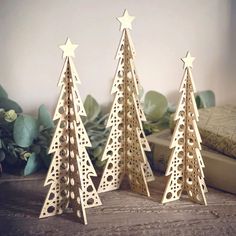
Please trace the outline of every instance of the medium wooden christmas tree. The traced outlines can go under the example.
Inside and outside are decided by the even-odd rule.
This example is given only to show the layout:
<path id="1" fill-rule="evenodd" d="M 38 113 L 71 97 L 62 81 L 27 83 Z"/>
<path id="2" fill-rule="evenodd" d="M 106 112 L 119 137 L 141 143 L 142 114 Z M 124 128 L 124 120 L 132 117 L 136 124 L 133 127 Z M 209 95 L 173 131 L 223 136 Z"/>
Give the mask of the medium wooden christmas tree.
<path id="1" fill-rule="evenodd" d="M 96 176 L 96 173 L 91 162 L 86 150 L 86 148 L 91 146 L 90 142 L 80 116 L 86 116 L 82 101 L 75 83 L 80 83 L 72 58 L 77 45 L 73 45 L 68 38 L 66 44 L 59 47 L 63 50 L 63 57 L 65 61 L 59 81 L 58 86 L 61 86 L 61 91 L 54 116 L 53 120 L 58 120 L 56 129 L 49 149 L 49 153 L 55 153 L 48 171 L 44 186 L 51 185 L 41 211 L 40 218 L 61 214 L 67 207 L 71 207 L 74 213 L 81 219 L 84 224 L 87 224 L 85 208 L 101 205 L 101 202 L 91 179 L 91 176 Z"/>
<path id="2" fill-rule="evenodd" d="M 195 58 L 191 56 L 189 52 L 188 52 L 186 57 L 182 59 L 184 63 L 184 74 L 180 89 L 181 96 L 179 102 L 174 118 L 176 124 L 170 146 L 172 150 L 171 156 L 169 160 L 166 172 L 166 176 L 169 176 L 165 191 L 162 200 L 163 203 L 179 199 L 181 195 L 182 191 L 186 191 L 190 199 L 195 202 L 207 205 L 206 199 L 204 194 L 207 190 L 205 183 L 203 170 L 204 164 L 200 153 L 201 147 L 201 138 L 197 126 L 197 122 L 199 116 L 194 97 L 195 87 L 191 72 L 192 64 Z"/>
<path id="3" fill-rule="evenodd" d="M 138 97 L 140 87 L 133 61 L 135 52 L 129 33 L 129 29 L 131 29 L 131 23 L 135 17 L 129 15 L 127 9 L 123 16 L 118 18 L 121 23 L 122 36 L 116 57 L 119 61 L 112 89 L 112 93 L 116 94 L 108 120 L 107 127 L 111 127 L 110 134 L 103 154 L 102 161 L 107 160 L 98 190 L 98 192 L 103 192 L 118 189 L 125 175 L 128 176 L 131 188 L 135 192 L 150 196 L 147 181 L 150 181 L 154 179 L 152 171 L 145 155 L 145 151 L 150 151 L 150 149 L 142 128 L 142 121 L 145 121 L 145 117 Z"/>

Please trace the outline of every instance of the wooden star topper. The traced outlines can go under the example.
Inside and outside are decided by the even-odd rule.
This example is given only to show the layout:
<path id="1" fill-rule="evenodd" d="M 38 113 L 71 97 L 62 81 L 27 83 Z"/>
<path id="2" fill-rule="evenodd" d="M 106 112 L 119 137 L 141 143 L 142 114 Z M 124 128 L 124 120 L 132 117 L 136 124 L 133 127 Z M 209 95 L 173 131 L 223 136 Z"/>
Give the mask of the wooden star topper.
<path id="1" fill-rule="evenodd" d="M 132 21 L 136 18 L 134 16 L 130 16 L 127 10 L 126 9 L 122 17 L 117 17 L 117 18 L 120 22 L 121 23 L 120 30 L 122 31 L 124 29 L 132 29 L 132 24 L 131 26 Z"/>
<path id="2" fill-rule="evenodd" d="M 184 69 L 188 67 L 189 67 L 193 68 L 193 64 L 192 66 L 194 59 L 195 61 L 195 57 L 191 57 L 191 56 L 190 52 L 187 52 L 187 54 L 185 58 L 181 58 L 182 62 L 183 60 L 184 65 Z"/>
<path id="3" fill-rule="evenodd" d="M 66 43 L 66 44 L 58 46 L 61 47 L 59 48 L 63 50 L 63 58 L 68 57 L 75 57 L 74 50 L 79 46 L 75 44 L 72 44 L 70 39 L 68 37 Z"/>

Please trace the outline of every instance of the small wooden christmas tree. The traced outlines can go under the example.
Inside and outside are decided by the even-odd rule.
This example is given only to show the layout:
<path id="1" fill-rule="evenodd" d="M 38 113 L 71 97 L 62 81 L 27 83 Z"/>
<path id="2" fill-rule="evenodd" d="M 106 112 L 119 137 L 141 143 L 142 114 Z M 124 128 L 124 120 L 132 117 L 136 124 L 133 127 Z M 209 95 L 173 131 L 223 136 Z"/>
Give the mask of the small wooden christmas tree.
<path id="1" fill-rule="evenodd" d="M 182 191 L 186 191 L 190 199 L 195 202 L 207 205 L 206 199 L 204 194 L 207 190 L 205 183 L 203 170 L 204 164 L 200 153 L 201 147 L 201 138 L 197 126 L 197 122 L 199 116 L 194 97 L 195 87 L 191 73 L 192 63 L 195 58 L 191 56 L 189 52 L 188 52 L 186 57 L 182 59 L 184 63 L 184 74 L 180 89 L 181 96 L 179 102 L 174 118 L 176 124 L 170 146 L 172 153 L 167 166 L 166 174 L 169 178 L 165 190 L 162 201 L 164 203 L 179 199 L 181 195 Z"/>
<path id="2" fill-rule="evenodd" d="M 145 155 L 145 151 L 150 151 L 150 149 L 142 128 L 142 121 L 145 121 L 145 117 L 138 97 L 140 87 L 133 61 L 135 51 L 129 34 L 129 30 L 134 17 L 129 15 L 127 9 L 123 16 L 118 18 L 121 23 L 122 36 L 116 57 L 119 61 L 112 89 L 112 93 L 116 94 L 109 117 L 107 124 L 107 127 L 112 127 L 104 151 L 102 161 L 107 160 L 98 190 L 98 192 L 103 192 L 118 189 L 125 175 L 128 176 L 131 188 L 134 191 L 149 196 L 149 190 L 146 182 L 154 179 L 152 171 Z"/>
<path id="3" fill-rule="evenodd" d="M 73 212 L 80 218 L 85 225 L 87 222 L 85 208 L 101 205 L 101 202 L 91 179 L 91 176 L 96 176 L 96 173 L 91 162 L 86 150 L 86 148 L 91 146 L 90 142 L 80 116 L 86 116 L 82 101 L 77 88 L 75 84 L 80 82 L 79 78 L 72 60 L 74 56 L 74 51 L 77 45 L 73 45 L 68 38 L 65 45 L 60 46 L 64 53 L 63 54 L 65 61 L 59 81 L 58 86 L 62 87 L 53 120 L 58 120 L 54 136 L 49 149 L 49 153 L 55 153 L 48 171 L 44 186 L 50 185 L 50 189 L 45 200 L 44 205 L 41 211 L 40 218 L 61 214 L 68 206 L 72 208 Z"/>

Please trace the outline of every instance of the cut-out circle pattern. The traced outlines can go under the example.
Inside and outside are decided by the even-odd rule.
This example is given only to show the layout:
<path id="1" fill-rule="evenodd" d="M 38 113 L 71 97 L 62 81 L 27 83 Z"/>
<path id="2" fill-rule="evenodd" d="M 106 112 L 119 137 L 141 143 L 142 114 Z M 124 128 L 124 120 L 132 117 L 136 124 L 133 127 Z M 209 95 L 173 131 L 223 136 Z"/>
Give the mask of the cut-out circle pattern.
<path id="1" fill-rule="evenodd" d="M 124 29 L 118 49 L 117 56 L 119 60 L 112 89 L 112 93 L 115 93 L 115 97 L 107 123 L 107 127 L 111 127 L 110 133 L 103 154 L 102 160 L 107 160 L 101 180 L 98 190 L 100 192 L 111 191 L 119 188 L 124 176 L 127 174 L 130 184 L 132 190 L 141 194 L 149 195 L 149 192 L 147 182 L 153 180 L 154 178 L 153 174 L 144 151 L 151 151 L 142 128 L 142 122 L 145 118 L 142 108 L 138 99 L 138 93 L 139 83 L 136 74 L 133 61 L 134 50 L 128 30 Z"/>
<path id="2" fill-rule="evenodd" d="M 166 176 L 170 176 L 169 177 L 162 200 L 163 203 L 179 199 L 183 190 L 185 190 L 192 201 L 207 205 L 204 192 L 207 191 L 204 179 L 204 175 L 202 169 L 204 166 L 200 151 L 201 147 L 200 145 L 201 139 L 197 127 L 196 122 L 198 119 L 198 114 L 196 109 L 194 97 L 193 82 L 191 76 L 190 69 L 186 68 L 183 80 L 181 84 L 180 92 L 182 93 L 178 105 L 175 116 L 176 124 L 170 146 L 172 152 L 168 164 L 166 172 Z"/>
<path id="3" fill-rule="evenodd" d="M 64 210 L 69 206 L 71 207 L 75 215 L 81 219 L 84 224 L 87 224 L 85 209 L 86 208 L 102 205 L 96 190 L 91 179 L 91 176 L 97 176 L 86 150 L 86 147 L 91 146 L 89 139 L 81 119 L 79 115 L 85 115 L 84 108 L 75 84 L 78 80 L 77 74 L 74 67 L 70 67 L 72 62 L 71 58 L 66 58 L 65 68 L 62 69 L 63 76 L 60 77 L 59 85 L 62 86 L 61 92 L 54 116 L 54 120 L 58 120 L 54 136 L 49 149 L 49 153 L 54 153 L 54 154 L 45 182 L 45 186 L 50 184 L 51 185 L 45 200 L 40 216 L 41 218 L 63 213 Z"/>

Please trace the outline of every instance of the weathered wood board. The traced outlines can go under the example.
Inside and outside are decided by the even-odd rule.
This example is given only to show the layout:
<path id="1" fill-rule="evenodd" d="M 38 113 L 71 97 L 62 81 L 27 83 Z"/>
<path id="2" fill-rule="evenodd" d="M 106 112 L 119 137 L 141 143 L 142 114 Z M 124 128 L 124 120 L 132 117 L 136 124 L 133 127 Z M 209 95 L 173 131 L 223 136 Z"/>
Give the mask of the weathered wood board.
<path id="1" fill-rule="evenodd" d="M 160 203 L 164 188 L 166 177 L 160 177 L 156 176 L 156 180 L 150 183 L 150 198 L 132 193 L 128 185 L 123 185 L 120 190 L 103 193 L 99 194 L 105 205 L 94 208 L 87 209 L 87 216 L 90 224 L 85 226 L 79 223 L 72 215 L 68 214 L 47 218 L 39 220 L 38 217 L 47 189 L 42 187 L 45 176 L 37 176 L 36 178 L 32 177 L 26 178 L 11 178 L 5 179 L 4 177 L 0 179 L 0 236 L 19 235 L 48 235 L 52 236 L 73 235 L 83 236 L 114 235 L 173 235 L 212 235 L 216 236 L 229 235 L 236 235 L 236 195 L 225 193 L 209 188 L 208 199 L 208 206 L 201 205 L 192 203 L 187 197 L 181 197 L 180 201 L 172 202 L 162 206 Z"/>

